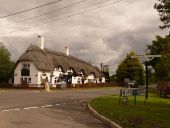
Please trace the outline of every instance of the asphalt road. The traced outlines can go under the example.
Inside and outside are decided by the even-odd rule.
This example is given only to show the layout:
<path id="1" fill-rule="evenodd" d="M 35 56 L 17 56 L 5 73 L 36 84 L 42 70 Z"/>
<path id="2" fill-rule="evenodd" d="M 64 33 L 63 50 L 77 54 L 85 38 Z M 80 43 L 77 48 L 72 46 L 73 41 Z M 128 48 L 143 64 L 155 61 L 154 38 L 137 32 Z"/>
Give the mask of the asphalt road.
<path id="1" fill-rule="evenodd" d="M 113 88 L 109 88 L 105 89 L 101 89 L 83 90 L 65 90 L 50 92 L 44 92 L 33 90 L 8 90 L 1 94 L 0 95 L 0 128 L 107 128 L 107 126 L 97 119 L 88 113 L 86 106 L 89 100 L 95 97 L 104 95 L 108 95 L 112 94 L 117 93 L 119 89 Z"/>

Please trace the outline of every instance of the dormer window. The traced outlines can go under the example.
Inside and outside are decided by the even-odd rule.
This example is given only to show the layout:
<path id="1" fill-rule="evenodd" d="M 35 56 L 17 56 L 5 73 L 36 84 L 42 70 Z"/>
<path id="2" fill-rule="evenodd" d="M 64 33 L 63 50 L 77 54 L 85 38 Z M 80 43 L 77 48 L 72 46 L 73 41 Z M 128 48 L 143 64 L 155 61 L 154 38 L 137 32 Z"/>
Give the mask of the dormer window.
<path id="1" fill-rule="evenodd" d="M 22 69 L 25 68 L 30 68 L 30 64 L 22 64 Z"/>
<path id="2" fill-rule="evenodd" d="M 55 69 L 55 71 L 63 72 L 62 71 L 62 70 L 61 66 L 57 66 Z"/>

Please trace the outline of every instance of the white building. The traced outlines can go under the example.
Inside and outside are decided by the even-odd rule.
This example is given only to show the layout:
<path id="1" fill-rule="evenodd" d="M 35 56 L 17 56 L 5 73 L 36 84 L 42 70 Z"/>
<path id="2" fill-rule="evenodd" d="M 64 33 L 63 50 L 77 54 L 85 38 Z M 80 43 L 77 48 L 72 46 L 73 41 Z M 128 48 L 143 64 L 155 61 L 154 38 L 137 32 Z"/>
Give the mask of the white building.
<path id="1" fill-rule="evenodd" d="M 65 49 L 65 53 L 55 51 L 44 48 L 44 38 L 40 36 L 41 43 L 40 47 L 32 45 L 28 48 L 24 54 L 19 58 L 15 65 L 14 70 L 14 86 L 18 86 L 27 85 L 30 87 L 39 87 L 43 86 L 44 80 L 48 80 L 51 85 L 55 87 L 56 85 L 62 83 L 60 82 L 64 81 L 69 84 L 80 84 L 92 82 L 93 83 L 98 82 L 98 80 L 101 76 L 101 73 L 99 69 L 84 61 L 75 57 L 74 57 L 69 54 L 69 50 L 66 46 Z"/>

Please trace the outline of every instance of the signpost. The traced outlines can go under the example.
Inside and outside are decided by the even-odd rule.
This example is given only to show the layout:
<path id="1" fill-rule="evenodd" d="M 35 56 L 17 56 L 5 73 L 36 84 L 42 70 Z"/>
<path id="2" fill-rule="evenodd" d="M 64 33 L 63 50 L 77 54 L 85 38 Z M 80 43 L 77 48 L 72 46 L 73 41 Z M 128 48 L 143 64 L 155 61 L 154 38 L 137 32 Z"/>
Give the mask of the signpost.
<path id="1" fill-rule="evenodd" d="M 146 84 L 145 82 L 146 86 L 146 90 L 145 99 L 148 99 L 148 61 L 153 59 L 154 58 L 159 58 L 163 56 L 161 55 L 151 55 L 146 54 L 142 55 L 135 55 L 130 57 L 132 58 L 136 58 L 140 57 L 144 58 L 145 65 L 146 75 Z"/>
<path id="2" fill-rule="evenodd" d="M 141 96 L 144 95 L 145 97 L 146 93 L 146 89 L 144 88 L 132 88 L 128 89 L 121 89 L 120 91 L 119 104 L 121 103 L 121 100 L 127 104 L 128 100 L 128 96 L 134 96 L 134 106 L 136 106 L 136 98 L 137 96 Z M 144 105 L 146 102 L 146 96 L 145 98 Z M 123 97 L 123 101 L 122 99 Z"/>

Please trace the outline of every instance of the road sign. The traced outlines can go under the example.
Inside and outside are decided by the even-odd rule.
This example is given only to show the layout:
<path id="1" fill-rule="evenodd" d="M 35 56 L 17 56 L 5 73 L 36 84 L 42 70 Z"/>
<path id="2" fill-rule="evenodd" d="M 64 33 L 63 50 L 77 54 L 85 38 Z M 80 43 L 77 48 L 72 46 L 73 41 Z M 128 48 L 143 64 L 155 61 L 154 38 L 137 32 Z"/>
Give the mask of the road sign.
<path id="1" fill-rule="evenodd" d="M 144 95 L 145 97 L 146 93 L 146 89 L 144 88 L 132 88 L 128 89 L 121 89 L 120 92 L 119 103 L 120 105 L 121 97 L 123 98 L 123 102 L 126 102 L 126 105 L 128 101 L 126 100 L 128 100 L 128 96 L 133 96 L 134 98 L 134 106 L 136 106 L 136 98 L 137 96 L 141 96 Z M 145 98 L 145 100 L 144 105 L 146 101 L 146 96 Z"/>
<path id="2" fill-rule="evenodd" d="M 122 89 L 120 90 L 121 96 L 127 96 L 131 95 L 131 92 L 129 92 L 129 89 Z"/>

